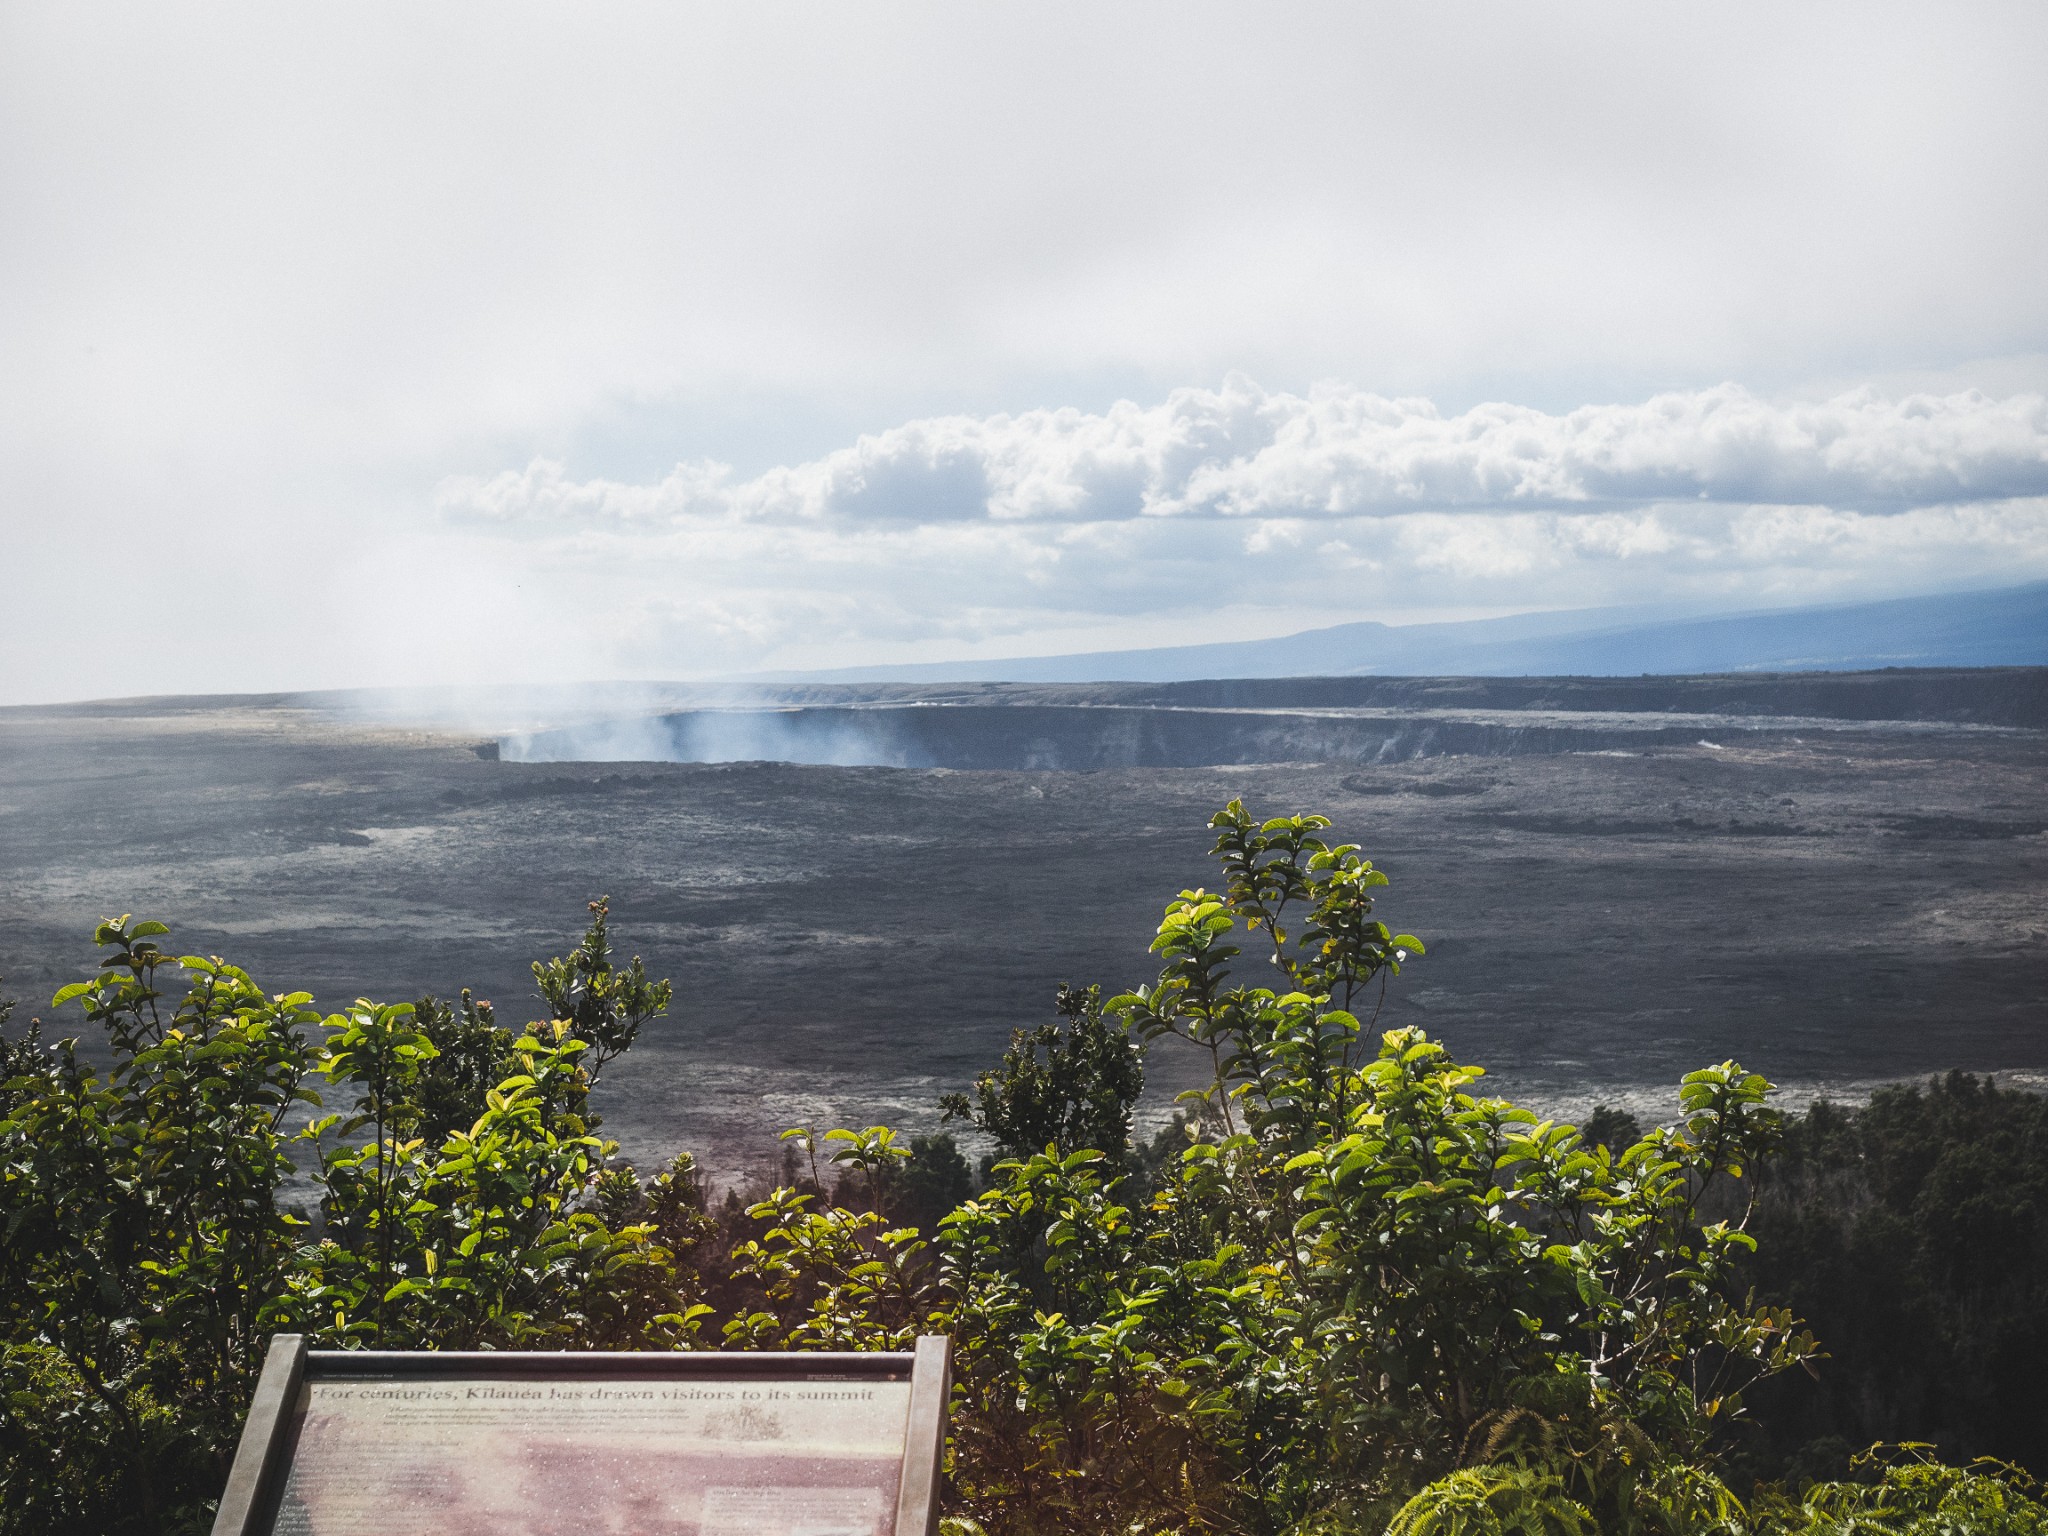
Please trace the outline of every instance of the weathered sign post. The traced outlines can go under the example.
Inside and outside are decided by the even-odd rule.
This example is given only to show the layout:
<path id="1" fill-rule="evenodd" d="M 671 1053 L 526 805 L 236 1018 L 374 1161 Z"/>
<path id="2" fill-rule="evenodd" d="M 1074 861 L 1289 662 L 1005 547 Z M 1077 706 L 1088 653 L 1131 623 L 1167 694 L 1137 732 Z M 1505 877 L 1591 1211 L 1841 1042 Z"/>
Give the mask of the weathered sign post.
<path id="1" fill-rule="evenodd" d="M 300 1335 L 280 1335 L 271 1344 L 214 1528 L 214 1536 L 581 1536 L 933 1536 L 948 1390 L 949 1341 L 925 1336 L 911 1353 L 578 1353 L 309 1351 Z"/>

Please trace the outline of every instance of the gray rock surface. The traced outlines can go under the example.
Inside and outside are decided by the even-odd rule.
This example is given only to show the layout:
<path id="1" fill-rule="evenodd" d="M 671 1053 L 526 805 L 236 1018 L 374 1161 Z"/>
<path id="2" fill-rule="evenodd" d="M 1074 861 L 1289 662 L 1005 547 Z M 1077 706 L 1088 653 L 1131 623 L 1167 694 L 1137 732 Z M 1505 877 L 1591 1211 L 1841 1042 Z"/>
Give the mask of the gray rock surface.
<path id="1" fill-rule="evenodd" d="M 492 761 L 486 736 L 306 700 L 164 701 L 0 712 L 0 973 L 27 1015 L 92 963 L 92 922 L 127 910 L 168 920 L 179 948 L 228 955 L 270 988 L 310 987 L 324 1006 L 472 987 L 518 1019 L 534 1004 L 526 962 L 572 943 L 590 897 L 610 893 L 621 945 L 679 983 L 678 1007 L 600 1092 L 610 1131 L 641 1159 L 690 1145 L 738 1177 L 787 1123 L 931 1123 L 935 1098 L 992 1062 L 1013 1027 L 1043 1021 L 1060 982 L 1137 983 L 1161 903 L 1207 878 L 1205 816 L 1235 794 L 1263 813 L 1321 809 L 1392 876 L 1382 913 L 1431 945 L 1392 988 L 1380 1024 L 1423 1024 L 1507 1089 L 1566 1112 L 1605 1098 L 1655 1112 L 1685 1069 L 1733 1054 L 1803 1093 L 1948 1068 L 2048 1072 L 2048 738 L 2033 730 L 1919 722 L 1814 724 L 1816 709 L 1643 742 L 1599 733 L 1551 754 L 1092 771 Z M 1197 1064 L 1164 1056 L 1154 1062 L 1158 1114 Z M 1729 703 L 1703 682 L 1687 714 L 1727 714 Z"/>

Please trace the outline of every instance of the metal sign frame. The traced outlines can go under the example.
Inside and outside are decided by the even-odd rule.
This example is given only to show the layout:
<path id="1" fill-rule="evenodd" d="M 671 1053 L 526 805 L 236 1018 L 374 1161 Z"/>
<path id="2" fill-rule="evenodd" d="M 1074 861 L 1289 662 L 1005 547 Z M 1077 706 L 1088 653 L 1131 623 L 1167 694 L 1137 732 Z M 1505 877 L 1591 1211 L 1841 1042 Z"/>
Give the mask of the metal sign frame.
<path id="1" fill-rule="evenodd" d="M 935 1536 L 950 1383 L 950 1341 L 945 1335 L 920 1336 L 911 1352 L 422 1352 L 309 1350 L 304 1335 L 278 1334 L 271 1341 L 213 1528 L 213 1536 L 268 1536 L 284 1486 L 307 1382 L 320 1380 L 466 1377 L 801 1380 L 819 1378 L 909 1381 L 911 1387 L 894 1536 Z"/>

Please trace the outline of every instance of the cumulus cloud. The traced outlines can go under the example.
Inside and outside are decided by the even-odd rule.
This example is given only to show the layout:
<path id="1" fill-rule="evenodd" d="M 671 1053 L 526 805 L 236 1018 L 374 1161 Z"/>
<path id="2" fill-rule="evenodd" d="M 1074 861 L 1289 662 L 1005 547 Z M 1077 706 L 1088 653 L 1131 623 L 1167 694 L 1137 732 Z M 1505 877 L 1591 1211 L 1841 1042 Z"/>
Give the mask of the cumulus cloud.
<path id="1" fill-rule="evenodd" d="M 2048 577 L 2048 402 L 2041 397 L 1847 395 L 1814 404 L 1775 404 L 1731 386 L 1554 414 L 1495 404 L 1448 416 L 1428 404 L 1333 387 L 1291 396 L 1234 379 L 1218 390 L 1181 389 L 1158 404 L 913 421 L 814 460 L 743 477 L 716 463 L 687 464 L 649 484 L 574 477 L 556 461 L 441 485 L 439 500 L 449 534 L 546 566 L 550 582 L 606 589 L 612 652 L 626 668 L 697 670 L 1004 654 L 1269 634 L 1357 618 L 1416 619 L 1474 612 L 1671 602 L 1726 610 Z"/>
<path id="2" fill-rule="evenodd" d="M 1336 385 L 1290 395 L 1235 379 L 1218 389 L 1179 389 L 1154 406 L 1125 401 L 1097 414 L 1070 409 L 911 421 L 818 459 L 740 480 L 718 463 L 683 464 L 654 485 L 576 479 L 547 459 L 486 478 L 450 478 L 439 495 L 450 519 L 506 529 L 539 526 L 658 530 L 700 522 L 927 526 L 962 522 L 1082 524 L 1141 518 L 1340 519 L 1427 510 L 1576 509 L 1685 499 L 1720 504 L 1848 507 L 1877 512 L 2048 495 L 2048 397 L 2028 394 L 1997 401 L 1977 392 L 1887 399 L 1865 390 L 1813 404 L 1772 404 L 1734 385 L 1660 395 L 1638 405 L 1591 405 L 1559 415 L 1497 403 L 1446 416 L 1425 399 L 1393 399 Z"/>

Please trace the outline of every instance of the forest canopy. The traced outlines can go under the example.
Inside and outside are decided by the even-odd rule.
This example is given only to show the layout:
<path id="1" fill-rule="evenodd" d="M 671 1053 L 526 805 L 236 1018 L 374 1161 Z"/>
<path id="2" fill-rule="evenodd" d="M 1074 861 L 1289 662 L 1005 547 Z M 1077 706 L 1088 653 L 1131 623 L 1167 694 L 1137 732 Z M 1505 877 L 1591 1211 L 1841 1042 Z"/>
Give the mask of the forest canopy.
<path id="1" fill-rule="evenodd" d="M 1780 1113 L 1765 1078 L 1729 1061 L 1687 1075 L 1673 1122 L 1644 1129 L 1614 1110 L 1562 1125 L 1483 1092 L 1483 1072 L 1418 1030 L 1377 1028 L 1378 1002 L 1426 946 L 1375 915 L 1387 876 L 1315 814 L 1258 820 L 1236 801 L 1213 817 L 1218 884 L 1173 896 L 1151 944 L 1157 975 L 1126 993 L 1079 986 L 944 1110 L 987 1155 L 978 1171 L 953 1135 L 900 1136 L 891 1127 L 786 1131 L 780 1176 L 756 1191 L 707 1191 L 687 1153 L 650 1175 L 602 1137 L 601 1092 L 673 991 L 614 953 L 603 899 L 576 948 L 533 967 L 543 1018 L 512 1026 L 477 999 L 358 1002 L 323 1016 L 306 992 L 271 992 L 222 958 L 174 954 L 164 923 L 117 918 L 98 926 L 99 968 L 54 997 L 100 1037 L 45 1042 L 40 1024 L 0 1035 L 0 1527 L 10 1532 L 184 1533 L 207 1529 L 269 1335 L 302 1331 L 321 1348 L 884 1349 L 942 1330 L 957 1351 L 947 1503 L 956 1536 L 1095 1531 L 1290 1533 L 2048 1531 L 2028 1470 L 2048 1465 L 2043 1221 L 2048 1151 L 2043 1101 L 1962 1075 L 1879 1093 L 1867 1108 Z M 1158 1138 L 1133 1140 L 1147 1045 L 1169 1035 L 1204 1052 L 1214 1072 Z"/>

